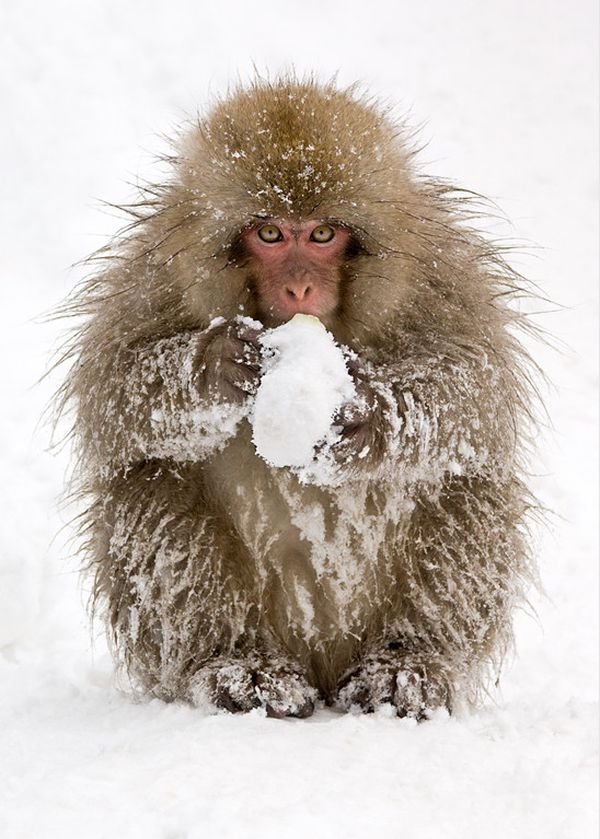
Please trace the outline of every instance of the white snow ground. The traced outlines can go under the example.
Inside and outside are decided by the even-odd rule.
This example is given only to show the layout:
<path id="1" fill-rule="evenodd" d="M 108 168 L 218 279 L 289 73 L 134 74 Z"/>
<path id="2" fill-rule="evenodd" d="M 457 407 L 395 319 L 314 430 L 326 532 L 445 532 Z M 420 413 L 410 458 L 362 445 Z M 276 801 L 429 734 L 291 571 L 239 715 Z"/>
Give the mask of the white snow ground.
<path id="1" fill-rule="evenodd" d="M 598 267 L 597 12 L 593 0 L 568 5 L 551 0 L 446 0 L 259 4 L 230 0 L 220 3 L 77 0 L 3 0 L 0 6 L 0 162 L 1 319 L 0 510 L 0 837 L 21 837 L 162 837 L 364 837 L 585 839 L 597 835 L 597 271 Z M 555 430 L 541 437 L 534 484 L 542 501 L 556 512 L 539 538 L 540 569 L 547 596 L 534 598 L 538 618 L 518 617 L 518 656 L 504 673 L 502 689 L 482 710 L 467 718 L 439 717 L 421 727 L 383 714 L 363 717 L 320 712 L 307 721 L 276 721 L 259 716 L 206 716 L 185 707 L 135 703 L 117 691 L 101 635 L 91 647 L 81 592 L 58 505 L 68 455 L 48 453 L 48 429 L 36 425 L 54 382 L 34 386 L 61 328 L 36 322 L 36 316 L 60 300 L 81 272 L 67 267 L 100 244 L 119 222 L 99 210 L 95 198 L 124 201 L 132 194 L 124 181 L 153 173 L 149 152 L 161 147 L 157 136 L 240 74 L 247 79 L 254 61 L 260 69 L 290 66 L 328 76 L 337 70 L 342 84 L 358 79 L 424 124 L 424 165 L 496 199 L 514 225 L 493 224 L 495 231 L 525 243 L 515 264 L 565 308 L 538 319 L 561 343 L 559 352 L 542 346 L 534 350 L 555 385 L 547 399 Z"/>

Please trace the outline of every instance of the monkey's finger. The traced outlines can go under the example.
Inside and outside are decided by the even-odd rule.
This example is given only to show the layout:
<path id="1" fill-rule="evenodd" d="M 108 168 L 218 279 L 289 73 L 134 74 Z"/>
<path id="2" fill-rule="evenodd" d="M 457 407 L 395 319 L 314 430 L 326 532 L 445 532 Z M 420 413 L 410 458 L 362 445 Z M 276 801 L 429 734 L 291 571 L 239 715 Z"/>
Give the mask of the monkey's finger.
<path id="1" fill-rule="evenodd" d="M 223 353 L 232 361 L 250 366 L 255 365 L 260 366 L 262 357 L 259 345 L 246 340 L 235 334 L 227 335 L 226 342 L 226 348 Z"/>
<path id="2" fill-rule="evenodd" d="M 358 402 L 352 401 L 343 405 L 337 413 L 334 419 L 334 424 L 342 426 L 345 430 L 362 425 L 367 422 L 371 412 L 368 405 L 362 401 Z"/>
<path id="3" fill-rule="evenodd" d="M 226 379 L 229 386 L 245 394 L 254 393 L 258 386 L 260 378 L 259 373 L 259 369 L 250 368 L 244 364 L 236 363 L 229 367 L 226 374 Z"/>
<path id="4" fill-rule="evenodd" d="M 366 378 L 366 372 L 364 368 L 363 364 L 359 358 L 350 356 L 346 356 L 345 361 L 347 368 L 350 374 L 355 378 L 362 380 Z"/>
<path id="5" fill-rule="evenodd" d="M 258 346 L 253 344 L 245 343 L 243 347 L 242 360 L 246 366 L 260 370 L 262 365 L 262 358 L 260 350 Z"/>
<path id="6" fill-rule="evenodd" d="M 258 346 L 258 338 L 264 331 L 264 329 L 247 325 L 248 324 L 240 324 L 236 330 L 238 338 L 252 345 Z"/>

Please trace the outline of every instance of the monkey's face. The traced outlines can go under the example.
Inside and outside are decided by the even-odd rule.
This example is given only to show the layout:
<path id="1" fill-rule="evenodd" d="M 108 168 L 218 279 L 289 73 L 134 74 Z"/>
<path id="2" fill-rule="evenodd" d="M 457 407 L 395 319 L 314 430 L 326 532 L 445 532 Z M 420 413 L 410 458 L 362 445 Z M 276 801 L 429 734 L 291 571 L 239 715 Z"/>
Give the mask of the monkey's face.
<path id="1" fill-rule="evenodd" d="M 338 224 L 316 220 L 300 220 L 278 219 L 259 222 L 243 233 L 243 242 L 250 276 L 257 298 L 258 315 L 269 325 L 286 321 L 298 313 L 314 315 L 327 324 L 340 305 L 340 287 L 343 266 L 351 243 L 350 231 Z"/>

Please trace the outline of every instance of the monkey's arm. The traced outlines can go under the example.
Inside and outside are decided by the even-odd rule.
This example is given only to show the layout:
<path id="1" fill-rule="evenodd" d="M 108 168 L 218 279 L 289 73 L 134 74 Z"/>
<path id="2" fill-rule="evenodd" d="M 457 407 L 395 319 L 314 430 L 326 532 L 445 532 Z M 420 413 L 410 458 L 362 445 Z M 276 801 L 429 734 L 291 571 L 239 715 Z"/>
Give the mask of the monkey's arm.
<path id="1" fill-rule="evenodd" d="M 434 356 L 381 365 L 359 364 L 353 372 L 359 396 L 358 406 L 346 405 L 338 419 L 342 428 L 339 440 L 334 446 L 336 463 L 353 469 L 376 469 L 385 464 L 401 465 L 405 477 L 412 479 L 436 479 L 445 474 L 477 474 L 490 469 L 503 469 L 513 463 L 515 448 L 515 420 L 508 406 L 515 405 L 514 388 L 518 386 L 501 368 L 490 364 L 483 355 L 454 362 Z M 508 387 L 513 390 L 508 398 Z"/>
<path id="2" fill-rule="evenodd" d="M 83 444 L 85 453 L 93 457 L 100 469 L 109 471 L 151 458 L 169 458 L 176 461 L 198 461 L 225 444 L 236 432 L 238 424 L 248 411 L 246 396 L 254 387 L 258 377 L 259 359 L 253 340 L 258 331 L 232 321 L 207 330 L 183 332 L 163 339 L 142 342 L 130 347 L 121 345 L 111 354 L 104 354 L 101 364 L 95 363 L 87 389 L 80 388 L 79 411 L 84 421 Z"/>

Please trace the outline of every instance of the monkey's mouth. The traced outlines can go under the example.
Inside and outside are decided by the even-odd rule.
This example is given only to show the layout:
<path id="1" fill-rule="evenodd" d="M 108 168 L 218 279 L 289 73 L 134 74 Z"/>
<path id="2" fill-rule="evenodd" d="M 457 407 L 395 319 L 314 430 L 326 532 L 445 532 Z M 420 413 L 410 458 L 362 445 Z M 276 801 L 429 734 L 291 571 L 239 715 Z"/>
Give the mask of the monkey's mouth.
<path id="1" fill-rule="evenodd" d="M 278 301 L 265 308 L 261 313 L 264 324 L 269 326 L 278 325 L 287 322 L 297 314 L 311 315 L 318 318 L 325 324 L 330 320 L 335 310 L 335 306 L 330 306 L 319 300 L 310 301 L 285 300 Z"/>

